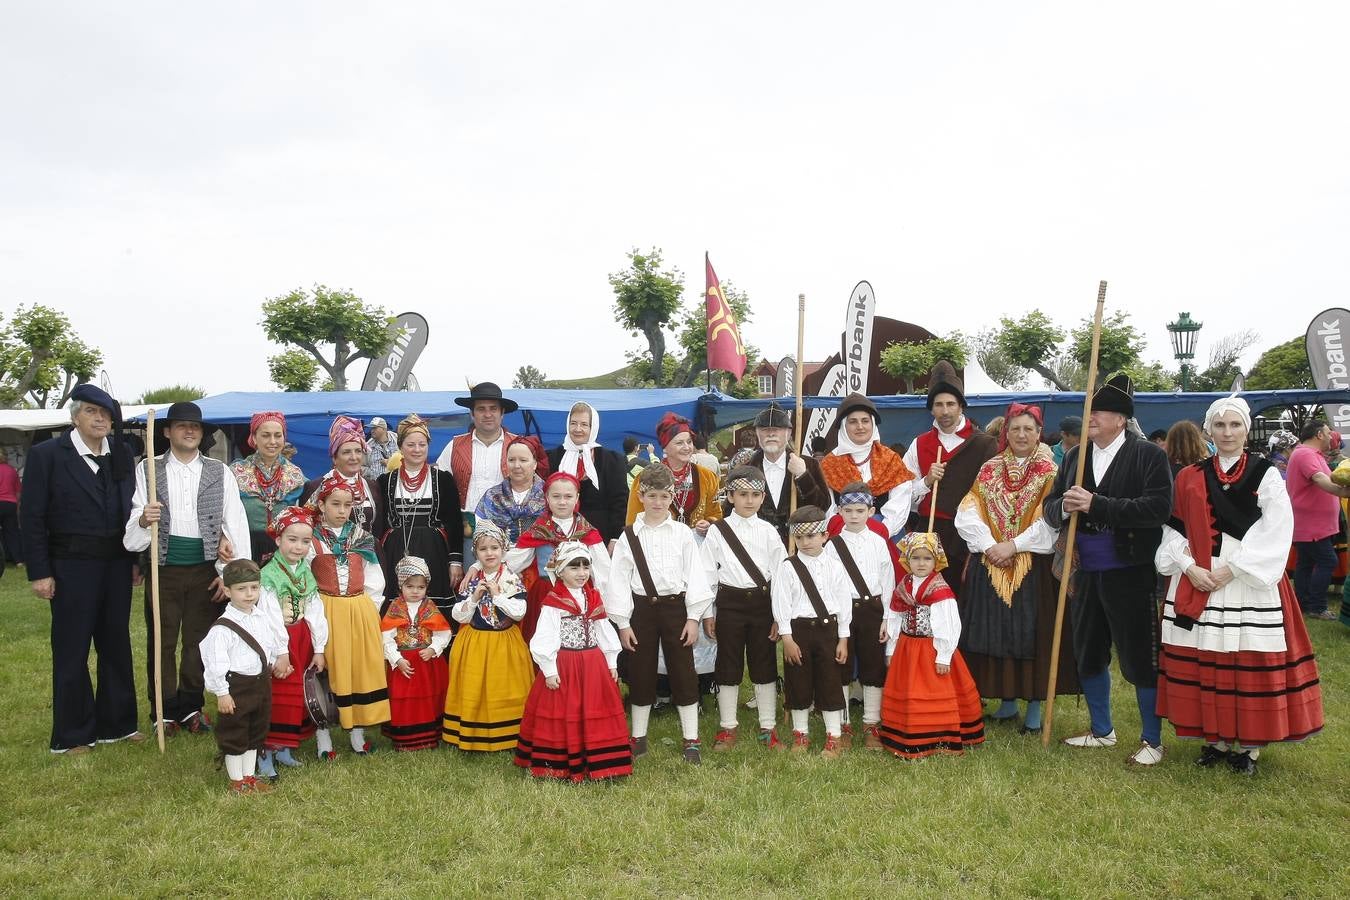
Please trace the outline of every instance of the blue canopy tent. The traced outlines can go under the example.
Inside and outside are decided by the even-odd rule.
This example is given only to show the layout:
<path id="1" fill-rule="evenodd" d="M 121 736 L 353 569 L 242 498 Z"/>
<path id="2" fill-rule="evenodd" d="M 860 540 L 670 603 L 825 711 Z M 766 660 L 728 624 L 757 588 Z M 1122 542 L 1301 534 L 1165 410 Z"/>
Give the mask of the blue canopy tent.
<path id="1" fill-rule="evenodd" d="M 967 395 L 968 410 L 976 421 L 984 423 L 1002 414 L 1012 401 L 1040 405 L 1044 413 L 1046 430 L 1053 431 L 1063 417 L 1082 414 L 1083 392 L 1046 392 L 1009 392 Z M 1142 393 L 1135 396 L 1136 417 L 1145 433 L 1187 418 L 1201 423 L 1212 401 L 1231 393 L 1176 392 L 1172 393 Z M 871 396 L 881 415 L 882 441 L 887 444 L 906 443 L 933 424 L 926 407 L 926 399 L 923 395 Z M 1273 407 L 1335 403 L 1350 403 L 1350 390 L 1324 390 L 1245 391 L 1239 394 L 1249 403 L 1254 414 Z M 738 400 L 719 394 L 708 394 L 702 400 L 710 430 L 718 430 L 750 420 L 770 403 L 768 399 Z M 837 407 L 841 397 L 803 397 L 803 406 L 808 409 Z M 793 398 L 779 398 L 780 405 L 791 406 Z"/>
<path id="2" fill-rule="evenodd" d="M 328 450 L 328 430 L 333 418 L 341 413 L 353 416 L 365 423 L 377 415 L 386 419 L 392 431 L 400 419 L 415 411 L 431 423 L 433 460 L 454 436 L 470 427 L 468 410 L 454 403 L 456 397 L 467 396 L 467 392 L 232 392 L 197 400 L 207 421 L 216 426 L 246 426 L 254 412 L 277 409 L 287 416 L 288 439 L 298 448 L 294 461 L 310 477 L 323 473 L 332 465 Z M 605 447 L 621 452 L 623 439 L 631 435 L 643 444 L 655 441 L 655 425 L 667 409 L 696 421 L 702 389 L 690 389 L 604 390 L 506 390 L 503 394 L 520 405 L 520 410 L 505 417 L 505 427 L 511 432 L 537 434 L 547 449 L 561 444 L 565 436 L 568 410 L 578 401 L 588 402 L 600 413 L 601 441 Z M 240 452 L 247 452 L 240 436 L 238 440 Z"/>

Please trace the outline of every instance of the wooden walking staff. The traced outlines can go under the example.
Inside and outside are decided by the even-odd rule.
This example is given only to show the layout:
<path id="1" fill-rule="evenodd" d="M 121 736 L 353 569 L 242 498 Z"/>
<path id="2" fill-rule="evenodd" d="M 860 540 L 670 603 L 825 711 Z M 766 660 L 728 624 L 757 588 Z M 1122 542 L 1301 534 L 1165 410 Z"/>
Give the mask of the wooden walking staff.
<path id="1" fill-rule="evenodd" d="M 1052 733 L 1054 707 L 1063 628 L 1069 583 L 1072 576 L 1073 555 L 1079 517 L 1076 511 L 1070 515 L 1065 544 L 1065 561 L 1059 589 L 1052 644 L 1047 693 L 1042 732 L 1042 746 L 1048 748 Z M 1102 322 L 1107 282 L 1100 281 L 1093 327 L 1091 350 L 1082 416 L 1085 439 L 1092 408 L 1092 399 L 1096 381 Z M 1089 447 L 1088 441 L 1084 439 L 1079 442 L 1073 487 L 1082 487 Z"/>
<path id="2" fill-rule="evenodd" d="M 939 477 L 934 483 L 930 499 L 930 511 L 927 528 L 928 533 L 933 533 L 935 524 L 936 504 L 936 500 L 937 490 L 941 480 Z M 939 442 L 935 463 L 940 465 L 942 461 L 943 446 Z"/>
<path id="3" fill-rule="evenodd" d="M 151 522 L 151 537 L 149 549 L 151 605 L 152 613 L 154 692 L 156 732 L 157 743 L 161 753 L 165 752 L 165 740 L 163 706 L 162 657 L 162 635 L 159 590 L 159 522 Z M 150 445 L 150 452 L 146 455 L 147 475 L 147 495 L 150 503 L 157 503 L 156 463 L 153 448 L 153 440 L 156 411 L 152 408 L 147 411 L 147 440 Z"/>
<path id="4" fill-rule="evenodd" d="M 793 375 L 795 398 L 794 432 L 791 450 L 801 457 L 803 434 L 802 422 L 803 412 L 803 391 L 802 384 L 804 376 L 803 354 L 804 346 L 805 294 L 799 294 L 798 302 L 799 308 L 797 351 Z M 791 478 L 789 517 L 797 510 L 798 491 L 795 477 Z M 788 554 L 795 552 L 795 540 L 789 526 Z"/>

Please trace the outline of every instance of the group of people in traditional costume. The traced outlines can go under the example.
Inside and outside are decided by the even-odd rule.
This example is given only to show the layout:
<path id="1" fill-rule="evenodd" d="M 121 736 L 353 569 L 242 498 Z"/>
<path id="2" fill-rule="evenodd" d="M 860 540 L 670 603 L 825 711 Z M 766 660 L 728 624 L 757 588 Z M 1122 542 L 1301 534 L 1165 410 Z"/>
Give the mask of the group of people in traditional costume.
<path id="1" fill-rule="evenodd" d="M 1182 737 L 1205 741 L 1198 763 L 1252 774 L 1266 744 L 1307 739 L 1323 726 L 1316 661 L 1284 568 L 1294 526 L 1284 482 L 1272 464 L 1245 451 L 1251 413 L 1236 396 L 1214 403 L 1204 425 L 1219 452 L 1172 475 L 1164 450 L 1130 430 L 1133 387 L 1119 375 L 1097 389 L 1085 439 L 1055 463 L 1038 406 L 1011 404 L 997 438 L 973 426 L 957 372 L 945 363 L 931 374 L 926 402 L 934 422 L 900 454 L 882 442 L 878 408 L 858 393 L 840 401 L 837 447 L 820 462 L 792 451 L 790 414 L 773 404 L 754 419 L 757 447 L 725 475 L 694 461 L 693 425 L 671 412 L 655 424 L 663 458 L 638 470 L 600 443 L 600 412 L 586 402 L 570 408 L 565 442 L 552 450 L 502 427 L 516 405 L 488 382 L 460 400 L 474 422 L 433 460 L 429 424 L 412 413 L 369 445 L 360 420 L 338 415 L 328 434 L 332 469 L 310 481 L 283 454 L 287 424 L 281 412 L 258 412 L 249 424 L 249 455 L 228 467 L 201 453 L 206 424 L 196 403 L 174 403 L 163 422 L 151 501 L 148 464 L 134 465 L 113 433 L 121 410 L 98 388 L 77 388 L 71 434 L 34 448 L 25 477 L 26 550 L 35 592 L 53 602 L 54 753 L 84 753 L 98 741 L 138 740 L 129 648 L 101 618 L 127 614 L 134 563 L 158 522 L 163 716 L 166 730 L 215 731 L 233 792 L 265 791 L 312 736 L 318 761 L 337 758 L 327 721 L 316 723 L 304 682 L 324 677 L 355 756 L 377 749 L 365 730 L 377 726 L 397 750 L 504 751 L 534 776 L 580 781 L 626 776 L 647 752 L 651 710 L 666 695 L 677 711 L 683 760 L 700 763 L 700 648 L 718 700 L 714 753 L 739 743 L 740 684 L 748 671 L 757 723 L 754 742 L 768 751 L 808 752 L 813 710 L 823 719 L 823 759 L 856 747 L 911 759 L 964 752 L 1004 722 L 1038 734 L 1052 669 L 1059 693 L 1085 695 L 1090 727 L 1064 743 L 1082 750 L 1115 746 L 1110 667 L 1113 650 L 1138 702 L 1141 741 L 1127 761 L 1145 768 L 1163 761 L 1162 718 Z M 1052 658 L 1058 588 L 1068 578 L 1070 599 L 1060 657 Z M 99 689 L 93 696 L 85 663 L 91 638 L 99 650 Z M 852 685 L 861 690 L 861 735 L 849 714 Z M 1077 513 L 1078 539 L 1066 555 L 1062 527 Z M 780 683 L 791 734 L 776 730 Z M 1158 574 L 1169 579 L 1160 614 L 1155 585 Z M 217 696 L 214 723 L 205 710 L 205 691 Z M 986 716 L 981 697 L 1001 704 Z"/>

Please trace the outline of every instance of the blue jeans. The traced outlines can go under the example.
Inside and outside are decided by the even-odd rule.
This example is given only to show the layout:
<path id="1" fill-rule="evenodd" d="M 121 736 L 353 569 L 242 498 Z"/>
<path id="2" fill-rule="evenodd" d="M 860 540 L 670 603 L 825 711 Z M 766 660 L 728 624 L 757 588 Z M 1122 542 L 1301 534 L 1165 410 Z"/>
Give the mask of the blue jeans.
<path id="1" fill-rule="evenodd" d="M 1333 545 L 1333 535 L 1319 540 L 1294 543 L 1297 553 L 1294 580 L 1294 590 L 1302 611 L 1306 614 L 1325 612 L 1327 608 L 1327 594 L 1337 560 Z"/>

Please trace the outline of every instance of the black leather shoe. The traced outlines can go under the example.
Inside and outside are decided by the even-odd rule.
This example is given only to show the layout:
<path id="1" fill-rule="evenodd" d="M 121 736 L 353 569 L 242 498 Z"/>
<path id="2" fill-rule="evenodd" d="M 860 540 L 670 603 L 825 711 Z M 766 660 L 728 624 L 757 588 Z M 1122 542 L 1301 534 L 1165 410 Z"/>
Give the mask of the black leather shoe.
<path id="1" fill-rule="evenodd" d="M 1245 752 L 1239 753 L 1235 752 L 1228 755 L 1228 761 L 1230 766 L 1235 773 L 1245 776 L 1254 776 L 1257 772 L 1257 761 L 1251 757 L 1249 753 Z"/>
<path id="2" fill-rule="evenodd" d="M 1018 731 L 1022 735 L 1040 735 L 1042 732 L 1042 726 L 1032 727 L 1023 724 Z"/>
<path id="3" fill-rule="evenodd" d="M 1213 745 L 1206 744 L 1202 748 L 1199 756 L 1195 761 L 1195 765 L 1202 768 L 1211 768 L 1229 759 L 1229 753 L 1219 749 Z"/>

